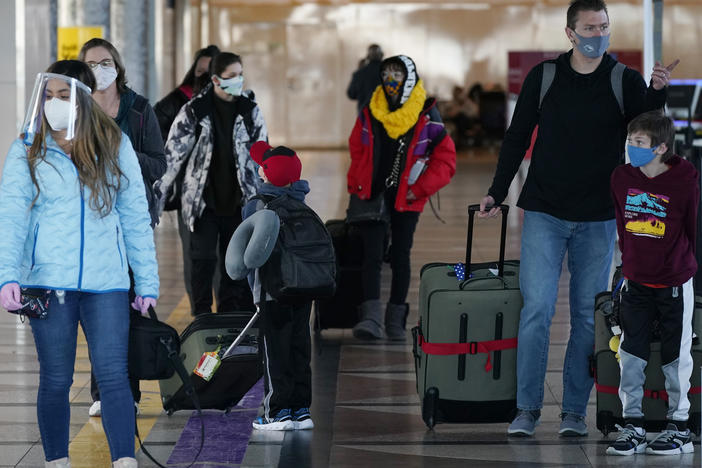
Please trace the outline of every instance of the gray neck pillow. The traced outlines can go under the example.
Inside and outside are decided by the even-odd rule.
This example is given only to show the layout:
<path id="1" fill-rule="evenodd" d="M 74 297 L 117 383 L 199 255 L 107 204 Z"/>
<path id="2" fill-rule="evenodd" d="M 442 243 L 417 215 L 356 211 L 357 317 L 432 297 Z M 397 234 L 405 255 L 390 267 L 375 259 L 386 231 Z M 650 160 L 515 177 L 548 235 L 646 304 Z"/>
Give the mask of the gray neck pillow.
<path id="1" fill-rule="evenodd" d="M 280 226 L 280 220 L 273 210 L 263 209 L 256 212 L 241 223 L 236 229 L 229 242 L 225 258 L 225 267 L 228 275 L 235 280 L 244 279 L 250 271 L 260 267 L 267 261 L 276 243 Z"/>

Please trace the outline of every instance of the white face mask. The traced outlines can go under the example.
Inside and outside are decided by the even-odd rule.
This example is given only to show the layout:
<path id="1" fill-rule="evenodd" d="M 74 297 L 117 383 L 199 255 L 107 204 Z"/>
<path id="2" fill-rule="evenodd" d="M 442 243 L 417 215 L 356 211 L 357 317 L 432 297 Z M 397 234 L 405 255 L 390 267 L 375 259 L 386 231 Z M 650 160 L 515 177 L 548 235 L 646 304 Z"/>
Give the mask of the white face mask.
<path id="1" fill-rule="evenodd" d="M 242 95 L 244 79 L 243 75 L 239 75 L 228 79 L 217 77 L 220 82 L 219 86 L 226 93 L 236 97 Z"/>
<path id="2" fill-rule="evenodd" d="M 93 70 L 96 80 L 96 84 L 97 90 L 101 91 L 106 89 L 114 82 L 117 77 L 118 73 L 115 67 L 110 67 L 104 68 L 100 65 Z"/>
<path id="3" fill-rule="evenodd" d="M 71 109 L 71 105 L 69 101 L 65 101 L 58 98 L 53 98 L 45 102 L 44 107 L 44 114 L 49 124 L 54 131 L 58 131 L 67 129 L 70 123 Z"/>

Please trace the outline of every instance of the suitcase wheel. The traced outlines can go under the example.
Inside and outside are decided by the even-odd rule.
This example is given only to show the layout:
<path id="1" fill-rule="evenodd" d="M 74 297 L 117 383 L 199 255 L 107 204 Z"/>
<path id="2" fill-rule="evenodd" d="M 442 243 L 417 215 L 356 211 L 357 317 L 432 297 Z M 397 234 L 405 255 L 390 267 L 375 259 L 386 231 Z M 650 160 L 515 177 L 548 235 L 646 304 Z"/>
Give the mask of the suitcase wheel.
<path id="1" fill-rule="evenodd" d="M 615 425 L 616 421 L 612 412 L 610 411 L 598 411 L 596 419 L 597 420 L 596 424 L 604 436 L 606 436 L 615 429 Z"/>
<path id="2" fill-rule="evenodd" d="M 436 423 L 436 407 L 438 402 L 439 394 L 439 390 L 435 387 L 431 387 L 426 390 L 424 398 L 422 402 L 422 417 L 425 423 L 431 431 Z"/>

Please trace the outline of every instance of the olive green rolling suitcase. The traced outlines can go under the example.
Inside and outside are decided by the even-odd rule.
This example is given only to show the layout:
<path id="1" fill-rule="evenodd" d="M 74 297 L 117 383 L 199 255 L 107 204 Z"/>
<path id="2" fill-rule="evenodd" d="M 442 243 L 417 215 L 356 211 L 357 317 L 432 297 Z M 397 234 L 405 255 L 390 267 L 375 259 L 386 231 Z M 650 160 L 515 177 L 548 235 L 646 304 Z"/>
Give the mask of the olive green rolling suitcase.
<path id="1" fill-rule="evenodd" d="M 180 355 L 198 397 L 202 409 L 214 409 L 227 410 L 234 406 L 262 376 L 263 369 L 258 350 L 258 329 L 251 326 L 244 332 L 248 324 L 254 321 L 251 312 L 200 314 L 180 335 L 181 346 Z M 160 390 L 163 406 L 169 415 L 176 411 L 184 409 L 194 409 L 192 400 L 188 394 L 179 375 L 175 374 L 171 378 L 159 381 Z M 206 381 L 193 372 L 204 352 L 214 351 L 219 348 L 226 350 L 243 331 L 244 335 L 234 353 L 222 359 L 220 366 L 210 380 Z"/>
<path id="2" fill-rule="evenodd" d="M 604 435 L 617 431 L 615 424 L 623 426 L 622 407 L 618 392 L 620 377 L 619 363 L 614 352 L 610 348 L 610 339 L 615 335 L 611 327 L 616 325 L 618 314 L 617 305 L 611 290 L 597 294 L 595 301 L 595 349 L 593 368 L 595 380 L 597 413 L 596 420 L 597 427 Z M 644 395 L 642 406 L 645 419 L 645 429 L 650 432 L 658 432 L 666 428 L 667 394 L 665 390 L 665 380 L 661 367 L 660 342 L 654 340 L 651 344 L 651 353 L 645 373 Z M 688 394 L 690 405 L 688 425 L 693 432 L 700 435 L 700 392 L 700 366 L 702 366 L 702 344 L 699 339 L 702 334 L 702 297 L 695 296 L 695 311 L 693 317 L 693 335 L 692 348 L 693 366 L 691 380 L 691 388 Z"/>
<path id="3" fill-rule="evenodd" d="M 517 337 L 522 299 L 519 287 L 519 260 L 504 261 L 508 206 L 501 206 L 502 220 L 499 261 L 495 263 L 471 264 L 471 257 L 474 217 L 479 205 L 470 205 L 464 281 L 459 281 L 453 264 L 443 263 L 429 263 L 421 269 L 419 300 L 419 324 L 413 330 L 413 348 L 418 391 L 422 404 L 422 418 L 429 428 L 440 422 L 469 423 L 510 422 L 516 412 L 516 355 Z"/>

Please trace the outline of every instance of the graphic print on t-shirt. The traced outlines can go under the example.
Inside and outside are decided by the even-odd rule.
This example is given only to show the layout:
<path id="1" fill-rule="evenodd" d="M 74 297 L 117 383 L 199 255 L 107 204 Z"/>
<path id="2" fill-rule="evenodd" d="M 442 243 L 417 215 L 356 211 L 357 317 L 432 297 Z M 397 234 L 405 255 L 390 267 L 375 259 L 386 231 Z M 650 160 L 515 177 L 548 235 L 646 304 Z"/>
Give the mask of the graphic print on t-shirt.
<path id="1" fill-rule="evenodd" d="M 631 187 L 628 191 L 625 207 L 625 225 L 626 231 L 634 235 L 658 238 L 663 238 L 665 233 L 665 224 L 663 221 L 667 214 L 667 210 L 670 197 L 648 193 Z"/>

